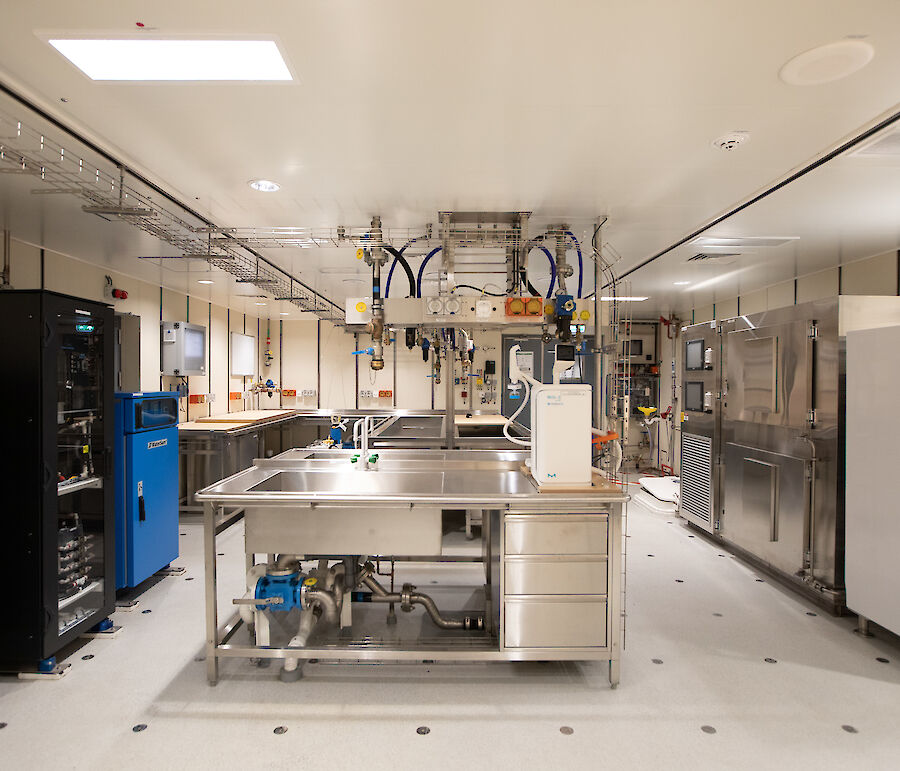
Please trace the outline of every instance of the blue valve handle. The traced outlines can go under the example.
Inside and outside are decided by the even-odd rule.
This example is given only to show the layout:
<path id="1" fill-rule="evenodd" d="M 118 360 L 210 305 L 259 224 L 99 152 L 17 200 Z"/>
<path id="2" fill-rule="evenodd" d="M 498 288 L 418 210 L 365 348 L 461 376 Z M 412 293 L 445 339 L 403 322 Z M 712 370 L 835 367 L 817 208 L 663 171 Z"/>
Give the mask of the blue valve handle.
<path id="1" fill-rule="evenodd" d="M 352 355 L 358 355 L 363 354 L 374 355 L 374 347 L 370 347 L 368 348 L 352 352 Z"/>

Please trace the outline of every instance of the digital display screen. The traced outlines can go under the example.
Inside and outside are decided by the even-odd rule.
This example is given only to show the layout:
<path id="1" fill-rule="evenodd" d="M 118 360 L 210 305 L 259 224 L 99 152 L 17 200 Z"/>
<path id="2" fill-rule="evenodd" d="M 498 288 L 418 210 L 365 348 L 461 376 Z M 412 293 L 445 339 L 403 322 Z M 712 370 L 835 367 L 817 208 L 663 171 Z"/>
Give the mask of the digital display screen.
<path id="1" fill-rule="evenodd" d="M 704 394 L 703 387 L 704 385 L 702 381 L 687 381 L 684 385 L 684 405 L 686 411 L 700 412 L 704 412 L 703 401 Z"/>
<path id="2" fill-rule="evenodd" d="M 76 332 L 83 333 L 93 333 L 95 328 L 94 324 L 79 323 L 75 325 Z"/>
<path id="3" fill-rule="evenodd" d="M 560 344 L 556 346 L 556 357 L 557 361 L 570 361 L 574 362 L 575 358 L 575 346 L 567 344 Z"/>
<path id="4" fill-rule="evenodd" d="M 704 342 L 702 339 L 692 340 L 687 342 L 685 348 L 685 370 L 692 371 L 703 370 L 704 346 Z"/>

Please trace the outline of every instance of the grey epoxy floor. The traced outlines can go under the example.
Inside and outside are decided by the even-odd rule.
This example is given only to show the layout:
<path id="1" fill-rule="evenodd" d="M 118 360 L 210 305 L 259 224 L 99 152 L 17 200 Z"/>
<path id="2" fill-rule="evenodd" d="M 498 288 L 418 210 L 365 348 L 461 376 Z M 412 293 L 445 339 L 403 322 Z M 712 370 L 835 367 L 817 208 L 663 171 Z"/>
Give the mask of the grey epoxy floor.
<path id="1" fill-rule="evenodd" d="M 162 580 L 145 591 L 137 611 L 114 614 L 123 631 L 115 640 L 90 640 L 68 658 L 73 668 L 57 682 L 0 681 L 0 767 L 59 768 L 310 768 L 353 769 L 460 768 L 898 768 L 900 757 L 900 648 L 883 634 L 867 640 L 853 634 L 854 620 L 829 616 L 759 575 L 685 526 L 679 519 L 633 506 L 629 509 L 627 634 L 620 689 L 608 689 L 604 664 L 363 665 L 308 664 L 303 681 L 291 684 L 278 682 L 276 666 L 264 671 L 238 659 L 225 662 L 219 686 L 207 687 L 203 660 L 203 592 L 200 526 L 182 525 L 182 563 L 187 576 Z M 243 573 L 242 530 L 238 525 L 220 537 L 222 602 L 239 593 Z M 411 577 L 435 592 L 459 581 L 459 573 L 446 569 Z M 450 539 L 465 549 L 461 535 Z"/>

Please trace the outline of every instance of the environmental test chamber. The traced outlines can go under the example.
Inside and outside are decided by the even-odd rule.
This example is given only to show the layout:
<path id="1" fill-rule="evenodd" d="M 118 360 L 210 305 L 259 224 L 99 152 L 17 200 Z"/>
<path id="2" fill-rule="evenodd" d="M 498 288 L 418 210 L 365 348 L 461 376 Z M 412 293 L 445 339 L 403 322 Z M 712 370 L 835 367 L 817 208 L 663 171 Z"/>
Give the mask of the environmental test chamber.
<path id="1" fill-rule="evenodd" d="M 682 492 L 680 510 L 684 517 L 725 540 L 744 557 L 770 571 L 828 608 L 838 612 L 844 607 L 845 472 L 846 402 L 846 336 L 848 331 L 900 323 L 900 297 L 841 296 L 724 320 L 704 332 L 704 351 L 711 347 L 708 370 L 692 370 L 700 354 L 691 352 L 698 326 L 685 328 L 682 398 L 687 419 L 682 426 Z M 698 462 L 692 446 L 700 444 L 708 454 Z M 693 380 L 704 384 L 691 391 Z M 711 519 L 705 524 L 701 515 L 708 513 Z"/>
<path id="2" fill-rule="evenodd" d="M 48 291 L 33 290 L 0 292 L 0 320 L 5 331 L 0 348 L 0 380 L 2 384 L 0 418 L 16 448 L 4 455 L 8 477 L 2 510 L 4 538 L 0 539 L 0 573 L 7 587 L 6 618 L 0 630 L 0 663 L 7 669 L 31 669 L 46 661 L 70 641 L 106 619 L 115 603 L 113 476 L 113 311 L 109 306 Z"/>

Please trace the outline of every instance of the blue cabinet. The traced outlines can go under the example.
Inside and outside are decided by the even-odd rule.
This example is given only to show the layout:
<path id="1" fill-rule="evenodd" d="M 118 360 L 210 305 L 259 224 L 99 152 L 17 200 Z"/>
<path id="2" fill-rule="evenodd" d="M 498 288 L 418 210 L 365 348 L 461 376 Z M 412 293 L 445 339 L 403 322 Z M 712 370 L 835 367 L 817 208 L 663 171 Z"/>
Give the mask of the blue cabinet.
<path id="1" fill-rule="evenodd" d="M 115 400 L 116 549 L 116 588 L 134 587 L 177 558 L 179 545 L 178 500 L 178 410 L 177 395 L 165 392 L 143 392 L 139 393 L 116 393 Z"/>

